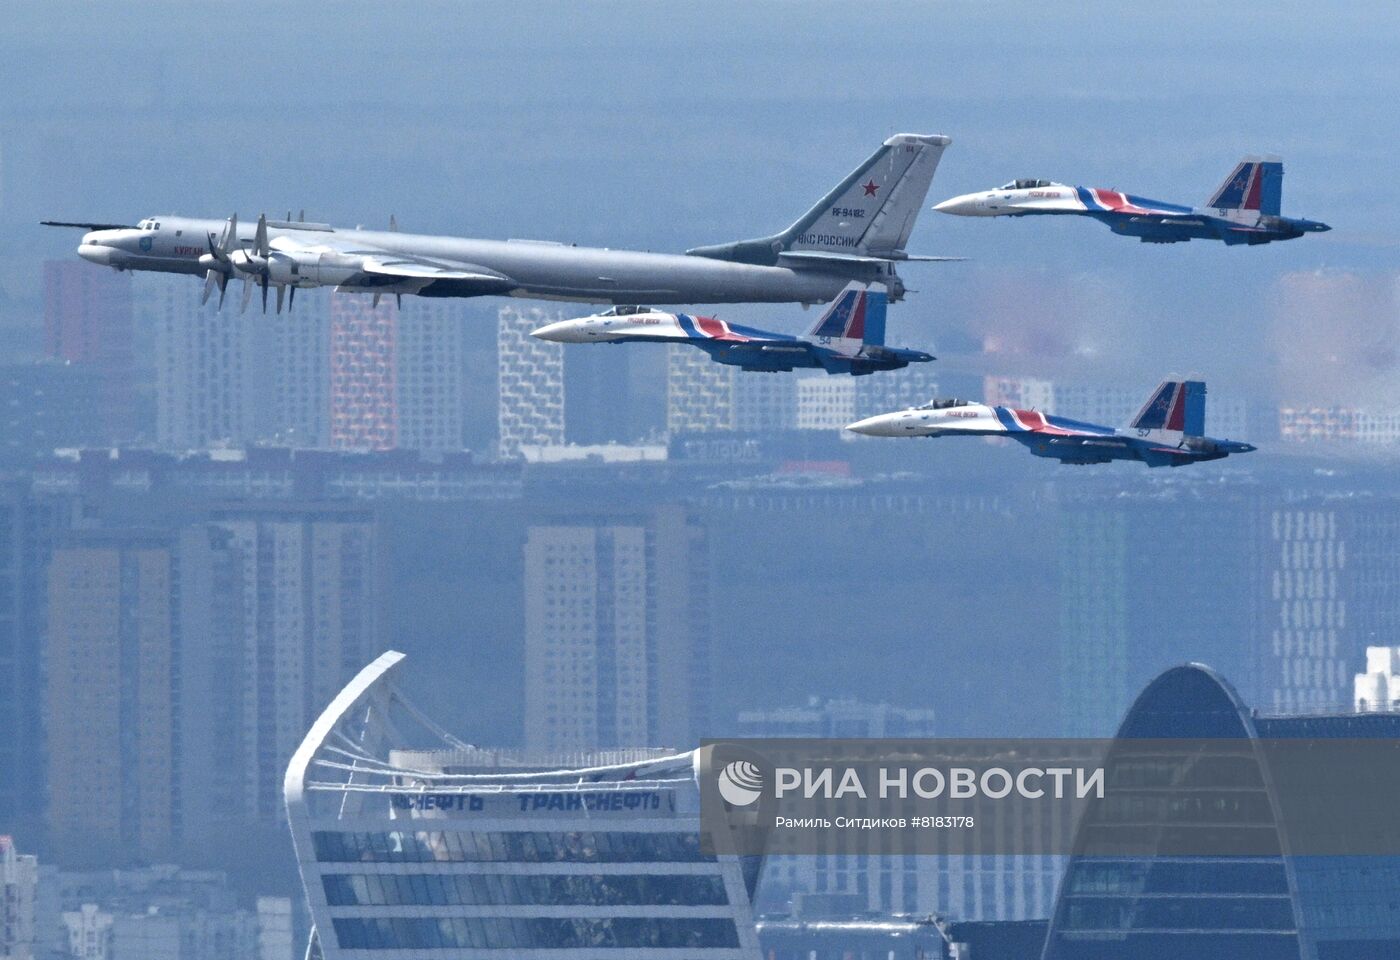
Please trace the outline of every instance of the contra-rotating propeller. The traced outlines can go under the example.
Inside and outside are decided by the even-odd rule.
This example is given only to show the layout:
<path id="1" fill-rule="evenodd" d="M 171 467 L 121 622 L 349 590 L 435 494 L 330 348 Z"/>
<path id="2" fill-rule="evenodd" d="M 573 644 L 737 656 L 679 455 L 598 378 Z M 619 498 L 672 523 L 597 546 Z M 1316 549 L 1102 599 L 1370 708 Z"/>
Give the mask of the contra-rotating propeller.
<path id="1" fill-rule="evenodd" d="M 234 271 L 229 253 L 231 244 L 236 240 L 237 226 L 237 218 L 236 213 L 226 221 L 224 229 L 217 243 L 213 234 L 207 234 L 208 254 L 200 257 L 200 262 L 206 269 L 205 283 L 200 305 L 207 303 L 214 287 L 218 287 L 220 293 L 218 309 L 222 309 L 228 281 Z"/>

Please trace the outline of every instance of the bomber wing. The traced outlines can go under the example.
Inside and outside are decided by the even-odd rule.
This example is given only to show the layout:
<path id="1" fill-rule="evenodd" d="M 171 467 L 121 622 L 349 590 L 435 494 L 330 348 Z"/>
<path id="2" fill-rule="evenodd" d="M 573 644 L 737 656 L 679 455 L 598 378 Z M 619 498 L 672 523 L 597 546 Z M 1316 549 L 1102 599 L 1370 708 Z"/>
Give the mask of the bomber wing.
<path id="1" fill-rule="evenodd" d="M 519 285 L 511 278 L 481 265 L 439 258 L 400 253 L 330 237 L 308 238 L 284 235 L 271 239 L 269 265 L 274 274 L 273 282 L 294 282 L 297 276 L 316 276 L 322 284 L 334 283 L 342 290 L 399 290 L 423 295 L 463 296 L 507 293 Z"/>

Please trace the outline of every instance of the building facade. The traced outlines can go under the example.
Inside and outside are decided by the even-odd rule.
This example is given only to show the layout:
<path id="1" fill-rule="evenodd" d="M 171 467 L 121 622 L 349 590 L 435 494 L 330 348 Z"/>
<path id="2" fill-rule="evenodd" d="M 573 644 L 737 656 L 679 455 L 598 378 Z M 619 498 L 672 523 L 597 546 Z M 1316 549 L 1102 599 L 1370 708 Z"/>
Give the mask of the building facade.
<path id="1" fill-rule="evenodd" d="M 531 749 L 554 752 L 614 747 L 634 743 L 684 744 L 695 741 L 704 728 L 709 670 L 706 532 L 679 507 L 658 508 L 529 527 L 525 548 L 525 742 Z"/>
<path id="2" fill-rule="evenodd" d="M 1365 671 L 1355 675 L 1353 683 L 1353 708 L 1357 713 L 1400 711 L 1400 647 L 1384 646 L 1380 647 L 1367 647 Z"/>
<path id="3" fill-rule="evenodd" d="M 33 854 L 19 854 L 12 837 L 0 834 L 0 958 L 7 960 L 32 960 L 35 954 L 36 930 L 36 904 L 38 891 L 39 871 L 37 859 Z"/>
<path id="4" fill-rule="evenodd" d="M 217 313 L 215 301 L 200 305 L 201 286 L 188 278 L 155 275 L 139 278 L 136 289 L 136 312 L 140 322 L 150 324 L 155 334 L 156 386 L 156 443 L 163 448 L 180 450 L 244 444 L 257 438 L 262 411 L 271 391 L 267 373 L 270 368 L 259 348 L 259 341 L 270 329 L 257 311 L 241 312 L 234 304 Z"/>
<path id="5" fill-rule="evenodd" d="M 54 549 L 49 570 L 46 703 L 49 810 L 49 834 L 56 847 L 70 858 L 123 862 L 134 858 L 169 856 L 179 838 L 177 732 L 179 621 L 177 606 L 178 558 L 167 533 L 135 530 L 75 533 Z"/>
<path id="6" fill-rule="evenodd" d="M 72 259 L 44 262 L 44 312 L 45 354 L 50 359 L 81 368 L 96 380 L 100 401 L 93 424 L 105 443 L 129 442 L 136 434 L 136 354 L 131 274 L 107 270 L 92 270 L 88 264 Z"/>
<path id="7" fill-rule="evenodd" d="M 1352 960 L 1400 956 L 1400 910 L 1394 900 L 1400 857 L 1382 852 L 1373 856 L 1301 855 L 1303 823 L 1283 816 L 1276 787 L 1280 773 L 1261 744 L 1291 739 L 1352 740 L 1400 738 L 1400 715 L 1354 714 L 1263 716 L 1245 706 L 1231 685 L 1211 669 L 1193 663 L 1161 673 L 1135 700 L 1120 726 L 1107 761 L 1113 795 L 1091 803 L 1080 822 L 1043 951 L 1043 960 L 1173 960 L 1187 956 L 1204 960 Z M 1192 764 L 1191 753 L 1163 751 L 1151 745 L 1175 740 L 1241 744 Z M 1251 856 L 1211 855 L 1195 851 L 1218 850 L 1223 835 L 1252 838 Z M 1143 837 L 1136 854 L 1107 856 L 1101 843 L 1123 835 Z"/>
<path id="8" fill-rule="evenodd" d="M 684 956 L 717 960 L 757 960 L 759 952 L 750 902 L 761 866 L 755 858 L 708 856 L 701 847 L 694 754 L 647 750 L 591 751 L 551 758 L 501 754 L 467 746 L 433 724 L 401 696 L 392 676 L 403 655 L 389 651 L 360 672 L 317 719 L 288 766 L 285 789 L 288 818 L 314 925 L 311 954 L 329 960 L 358 957 L 413 957 L 432 950 L 451 956 L 516 957 L 542 951 L 561 960 Z M 404 739 L 415 726 L 424 736 L 409 750 Z"/>
<path id="9" fill-rule="evenodd" d="M 565 443 L 565 393 L 563 345 L 530 337 L 530 331 L 563 317 L 537 308 L 523 308 L 511 305 L 502 308 L 498 317 L 498 454 L 508 460 L 519 456 L 520 446 L 556 446 Z"/>
<path id="10" fill-rule="evenodd" d="M 391 298 L 375 304 L 373 298 L 360 295 L 332 295 L 330 331 L 330 369 L 331 447 L 339 449 L 372 450 L 392 449 L 399 446 L 398 375 L 398 307 Z"/>

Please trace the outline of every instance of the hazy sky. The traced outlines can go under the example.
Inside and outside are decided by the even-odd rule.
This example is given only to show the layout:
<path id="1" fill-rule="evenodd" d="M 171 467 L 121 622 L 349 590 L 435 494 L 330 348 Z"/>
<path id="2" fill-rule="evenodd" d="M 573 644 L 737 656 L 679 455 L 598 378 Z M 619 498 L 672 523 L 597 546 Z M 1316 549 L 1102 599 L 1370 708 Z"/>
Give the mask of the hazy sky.
<path id="1" fill-rule="evenodd" d="M 41 217 L 131 221 L 154 212 L 245 216 L 296 209 L 339 224 L 383 224 L 392 211 L 404 229 L 669 249 L 758 235 L 784 227 L 893 131 L 940 132 L 952 136 L 929 201 L 1028 175 L 1117 187 L 1167 200 L 1202 202 L 1243 153 L 1271 150 L 1286 157 L 1285 213 L 1329 221 L 1334 232 L 1250 250 L 1213 244 L 1145 245 L 1081 220 L 987 221 L 923 214 L 910 245 L 912 252 L 966 255 L 972 262 L 904 267 L 913 295 L 891 315 L 891 338 L 915 346 L 998 332 L 1021 353 L 949 363 L 1117 381 L 1188 371 L 1241 390 L 1276 388 L 1280 371 L 1308 365 L 1317 341 L 1356 335 L 1355 303 L 1366 303 L 1388 344 L 1397 320 L 1394 268 L 1400 248 L 1400 193 L 1389 184 L 1400 127 L 1400 8 L 1384 3 L 839 4 L 835 3 L 339 4 L 332 7 L 243 2 L 230 9 L 186 4 L 9 6 L 0 61 L 0 280 L 12 301 L 37 306 L 37 262 L 71 254 L 76 235 L 35 227 Z M 1352 304 L 1288 313 L 1286 294 L 1316 270 L 1348 274 Z M 1365 341 L 1345 345 L 1329 383 L 1352 383 L 1350 363 L 1364 364 L 1370 397 L 1396 381 L 1394 350 L 1377 361 Z M 807 322 L 793 307 L 725 308 L 725 314 L 795 328 Z M 1307 347 L 1293 342 L 1301 323 L 1310 333 Z"/>

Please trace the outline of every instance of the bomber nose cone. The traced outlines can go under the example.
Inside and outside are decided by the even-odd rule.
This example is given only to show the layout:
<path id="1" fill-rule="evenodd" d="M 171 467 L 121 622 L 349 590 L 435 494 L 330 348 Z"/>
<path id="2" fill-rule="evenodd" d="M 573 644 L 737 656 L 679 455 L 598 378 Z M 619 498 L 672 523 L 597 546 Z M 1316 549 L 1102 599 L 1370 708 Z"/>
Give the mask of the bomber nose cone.
<path id="1" fill-rule="evenodd" d="M 106 243 L 110 231 L 93 231 L 84 234 L 77 250 L 78 255 L 85 260 L 100 265 L 111 265 L 115 249 Z"/>

